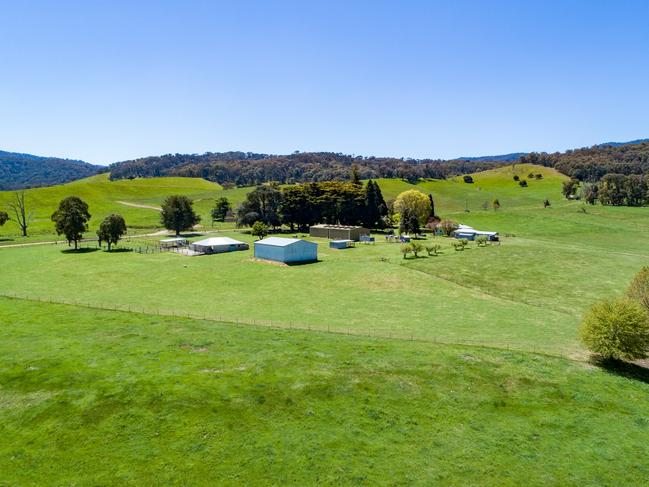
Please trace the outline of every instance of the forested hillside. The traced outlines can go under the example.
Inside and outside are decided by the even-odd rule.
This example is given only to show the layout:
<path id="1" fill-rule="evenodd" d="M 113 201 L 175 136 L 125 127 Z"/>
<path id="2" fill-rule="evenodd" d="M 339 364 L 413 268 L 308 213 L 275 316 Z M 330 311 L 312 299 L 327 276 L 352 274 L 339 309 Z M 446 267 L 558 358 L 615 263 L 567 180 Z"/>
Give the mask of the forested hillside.
<path id="1" fill-rule="evenodd" d="M 26 154 L 0 151 L 0 190 L 6 190 L 35 187 L 48 186 L 60 184 L 90 176 L 102 171 L 104 167 L 93 165 L 82 161 L 47 157 L 43 157 Z"/>
<path id="2" fill-rule="evenodd" d="M 157 157 L 150 157 L 117 163 L 110 166 L 111 178 L 118 179 L 138 177 L 175 176 L 200 177 L 226 185 L 247 186 L 275 180 L 280 183 L 313 182 L 348 179 L 351 167 L 356 165 L 361 178 L 400 178 L 413 181 L 423 178 L 433 178 L 442 179 L 451 176 L 475 172 L 492 168 L 503 163 L 492 159 L 471 161 L 467 160 L 455 160 L 449 161 L 425 159 L 421 160 L 380 157 L 364 157 L 325 152 L 313 153 L 302 153 L 298 152 L 288 155 L 273 155 L 244 152 L 228 152 L 224 153 L 207 153 L 200 155 L 171 154 Z"/>
<path id="3" fill-rule="evenodd" d="M 581 181 L 593 182 L 598 181 L 608 174 L 621 174 L 625 175 L 638 174 L 649 175 L 649 141 L 644 140 L 637 143 L 613 143 L 586 148 L 571 150 L 561 153 L 538 153 L 534 152 L 521 157 L 520 161 L 525 163 L 538 164 L 554 168 L 562 173 Z"/>

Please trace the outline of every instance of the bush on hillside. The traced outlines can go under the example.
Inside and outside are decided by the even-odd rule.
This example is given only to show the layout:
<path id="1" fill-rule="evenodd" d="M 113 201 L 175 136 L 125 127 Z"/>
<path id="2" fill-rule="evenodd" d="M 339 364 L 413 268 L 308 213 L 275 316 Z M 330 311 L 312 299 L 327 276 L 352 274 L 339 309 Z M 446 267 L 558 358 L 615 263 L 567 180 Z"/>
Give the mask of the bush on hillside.
<path id="1" fill-rule="evenodd" d="M 413 250 L 411 244 L 405 244 L 401 246 L 400 250 L 403 255 L 403 258 L 406 259 L 410 253 L 412 253 Z"/>
<path id="2" fill-rule="evenodd" d="M 646 359 L 649 348 L 649 316 L 646 310 L 637 302 L 627 299 L 619 299 L 611 301 L 603 301 L 594 305 L 587 313 L 583 319 L 581 327 L 581 340 L 589 350 L 605 359 L 626 360 Z"/>
<path id="3" fill-rule="evenodd" d="M 649 312 L 649 266 L 644 266 L 636 275 L 631 282 L 627 292 L 627 296 L 640 304 Z"/>
<path id="4" fill-rule="evenodd" d="M 418 257 L 418 253 L 422 251 L 423 251 L 423 246 L 419 242 L 413 241 L 410 245 L 413 253 L 416 259 Z"/>
<path id="5" fill-rule="evenodd" d="M 429 256 L 436 255 L 441 249 L 441 245 L 439 244 L 435 244 L 431 245 L 428 245 L 424 248 Z"/>

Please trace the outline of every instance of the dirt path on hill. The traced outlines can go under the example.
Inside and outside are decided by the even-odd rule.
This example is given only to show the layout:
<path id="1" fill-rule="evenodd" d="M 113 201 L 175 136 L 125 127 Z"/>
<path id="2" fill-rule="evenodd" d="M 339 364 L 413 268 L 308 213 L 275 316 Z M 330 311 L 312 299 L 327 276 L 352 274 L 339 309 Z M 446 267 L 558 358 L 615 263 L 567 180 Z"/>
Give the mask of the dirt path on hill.
<path id="1" fill-rule="evenodd" d="M 115 202 L 126 206 L 127 206 L 146 209 L 149 209 L 157 211 L 162 211 L 161 207 L 150 205 L 140 204 L 124 201 L 117 201 Z"/>

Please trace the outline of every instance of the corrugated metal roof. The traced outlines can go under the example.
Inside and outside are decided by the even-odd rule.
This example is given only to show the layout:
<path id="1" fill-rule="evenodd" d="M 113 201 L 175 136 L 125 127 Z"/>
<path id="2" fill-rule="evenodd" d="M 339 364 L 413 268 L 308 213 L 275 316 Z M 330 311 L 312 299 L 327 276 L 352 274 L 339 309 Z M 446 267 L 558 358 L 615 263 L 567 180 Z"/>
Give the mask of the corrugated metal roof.
<path id="1" fill-rule="evenodd" d="M 245 243 L 228 237 L 213 237 L 198 241 L 192 243 L 195 245 L 206 246 L 234 245 L 232 244 L 241 244 Z"/>
<path id="2" fill-rule="evenodd" d="M 313 243 L 315 246 L 315 243 L 304 240 L 292 238 L 276 237 L 268 237 L 264 239 L 254 243 L 256 244 L 267 245 L 272 246 L 283 247 L 291 245 L 298 242 L 302 242 Z"/>

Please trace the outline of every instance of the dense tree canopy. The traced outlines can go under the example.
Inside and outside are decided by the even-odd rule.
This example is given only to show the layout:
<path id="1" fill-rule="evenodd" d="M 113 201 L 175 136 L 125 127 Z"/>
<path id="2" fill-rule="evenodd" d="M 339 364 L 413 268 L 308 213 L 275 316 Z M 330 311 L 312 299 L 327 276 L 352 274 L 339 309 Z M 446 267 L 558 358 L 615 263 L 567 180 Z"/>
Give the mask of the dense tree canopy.
<path id="1" fill-rule="evenodd" d="M 123 217 L 118 214 L 112 214 L 108 216 L 101 222 L 97 234 L 100 247 L 102 243 L 106 241 L 109 252 L 111 249 L 112 245 L 116 245 L 122 237 L 127 231 L 126 223 Z"/>
<path id="2" fill-rule="evenodd" d="M 199 177 L 222 183 L 229 183 L 239 186 L 249 186 L 275 181 L 285 185 L 300 182 L 344 181 L 356 178 L 357 184 L 359 179 L 392 178 L 400 178 L 414 182 L 421 178 L 442 178 L 486 170 L 505 162 L 489 158 L 485 160 L 457 160 L 447 161 L 428 159 L 423 160 L 382 157 L 367 157 L 325 152 L 313 153 L 302 153 L 298 152 L 288 155 L 274 155 L 245 152 L 228 152 L 224 153 L 207 153 L 200 155 L 172 154 L 156 157 L 150 157 L 117 163 L 110 166 L 111 178 L 118 179 L 140 177 L 171 176 Z"/>
<path id="3" fill-rule="evenodd" d="M 555 168 L 562 173 L 581 181 L 588 181 L 592 182 L 600 180 L 604 175 L 612 173 L 625 175 L 636 174 L 649 174 L 649 142 L 645 141 L 639 143 L 604 145 L 567 151 L 563 153 L 538 153 L 534 152 L 521 157 L 520 162 L 525 163 L 537 164 Z"/>
<path id="4" fill-rule="evenodd" d="M 384 225 L 383 218 L 387 213 L 387 208 L 379 187 L 371 180 L 365 186 L 350 182 L 328 181 L 328 182 L 298 184 L 286 186 L 280 189 L 277 184 L 267 184 L 261 185 L 247 195 L 246 199 L 237 210 L 237 222 L 239 226 L 251 226 L 254 222 L 258 221 L 275 228 L 283 223 L 293 229 L 307 230 L 308 226 L 318 223 L 325 223 L 351 225 L 365 225 L 371 228 L 380 228 Z"/>
<path id="5" fill-rule="evenodd" d="M 93 175 L 106 169 L 105 167 L 93 165 L 82 161 L 56 158 L 35 156 L 28 154 L 17 153 L 0 151 L 0 190 L 18 189 L 53 185 L 67 182 Z"/>
<path id="6" fill-rule="evenodd" d="M 241 204 L 237 210 L 237 226 L 251 226 L 257 221 L 261 222 L 268 226 L 275 228 L 281 225 L 280 207 L 282 199 L 282 195 L 278 183 L 269 183 L 258 186 L 255 190 L 249 192 L 246 196 L 246 200 Z"/>
<path id="7" fill-rule="evenodd" d="M 429 197 L 420 191 L 412 189 L 402 192 L 397 197 L 394 204 L 394 210 L 401 215 L 401 220 L 403 220 L 405 211 L 410 210 L 411 214 L 414 214 L 418 220 L 419 225 L 425 225 L 430 217 L 432 208 Z"/>
<path id="8" fill-rule="evenodd" d="M 221 197 L 216 200 L 215 205 L 211 211 L 212 222 L 217 221 L 223 222 L 232 208 L 232 205 L 226 197 Z"/>
<path id="9" fill-rule="evenodd" d="M 169 230 L 173 230 L 178 236 L 181 231 L 191 230 L 194 226 L 200 222 L 200 217 L 194 212 L 192 200 L 185 196 L 181 195 L 172 195 L 165 199 L 162 205 L 161 218 L 161 223 Z"/>
<path id="10" fill-rule="evenodd" d="M 594 353 L 607 359 L 632 360 L 646 358 L 649 347 L 649 317 L 646 310 L 637 302 L 625 298 L 612 301 L 603 301 L 593 306 L 586 315 L 583 320 L 581 328 L 581 338 L 586 347 Z"/>

